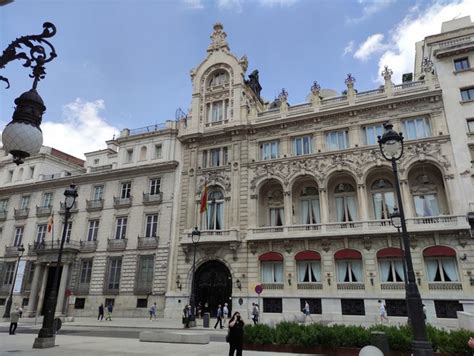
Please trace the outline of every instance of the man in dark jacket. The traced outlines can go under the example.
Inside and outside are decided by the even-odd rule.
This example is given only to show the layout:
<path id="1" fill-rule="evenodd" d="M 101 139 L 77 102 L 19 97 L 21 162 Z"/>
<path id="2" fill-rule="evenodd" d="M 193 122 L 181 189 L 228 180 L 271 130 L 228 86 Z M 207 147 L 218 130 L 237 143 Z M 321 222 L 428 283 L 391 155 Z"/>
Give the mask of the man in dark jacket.
<path id="1" fill-rule="evenodd" d="M 98 309 L 98 320 L 102 321 L 104 317 L 104 305 L 101 303 Z"/>
<path id="2" fill-rule="evenodd" d="M 12 311 L 10 313 L 10 326 L 9 333 L 10 335 L 14 335 L 16 331 L 18 322 L 19 320 L 19 308 L 17 307 Z"/>
<path id="3" fill-rule="evenodd" d="M 234 352 L 236 352 L 237 356 L 242 356 L 243 344 L 243 337 L 244 333 L 243 331 L 244 323 L 241 319 L 240 312 L 235 312 L 229 322 L 229 331 L 228 335 L 229 349 L 229 356 L 234 356 Z"/>
<path id="4" fill-rule="evenodd" d="M 220 324 L 220 328 L 222 329 L 223 328 L 222 321 L 223 313 L 221 305 L 219 303 L 217 311 L 217 319 L 216 323 L 214 327 L 216 330 L 217 325 Z"/>

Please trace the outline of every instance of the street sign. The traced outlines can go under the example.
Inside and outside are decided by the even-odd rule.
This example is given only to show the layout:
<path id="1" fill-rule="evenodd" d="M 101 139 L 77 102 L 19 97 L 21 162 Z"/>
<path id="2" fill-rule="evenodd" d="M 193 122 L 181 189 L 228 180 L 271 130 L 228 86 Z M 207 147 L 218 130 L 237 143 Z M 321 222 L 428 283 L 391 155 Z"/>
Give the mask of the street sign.
<path id="1" fill-rule="evenodd" d="M 260 283 L 259 285 L 256 285 L 255 290 L 255 291 L 259 296 L 263 291 L 263 287 Z"/>

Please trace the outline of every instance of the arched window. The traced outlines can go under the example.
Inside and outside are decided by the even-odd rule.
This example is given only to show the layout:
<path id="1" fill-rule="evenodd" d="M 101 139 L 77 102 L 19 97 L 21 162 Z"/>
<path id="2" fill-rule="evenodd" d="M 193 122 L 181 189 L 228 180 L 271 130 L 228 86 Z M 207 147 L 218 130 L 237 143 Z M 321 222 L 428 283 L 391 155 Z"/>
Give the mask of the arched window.
<path id="1" fill-rule="evenodd" d="M 374 216 L 376 220 L 385 219 L 389 219 L 392 212 L 395 206 L 395 197 L 393 189 L 393 185 L 391 182 L 384 179 L 377 179 L 371 186 L 372 199 L 374 208 Z"/>
<path id="2" fill-rule="evenodd" d="M 320 208 L 319 193 L 317 187 L 304 187 L 300 193 L 300 224 L 320 224 Z"/>
<path id="3" fill-rule="evenodd" d="M 425 174 L 416 177 L 412 191 L 414 202 L 416 214 L 419 217 L 437 216 L 441 214 L 440 213 L 438 201 L 438 197 L 436 184 L 432 183 L 429 176 Z"/>
<path id="4" fill-rule="evenodd" d="M 433 246 L 427 248 L 423 251 L 428 279 L 429 282 L 458 282 L 459 280 L 458 270 L 456 262 L 456 252 L 451 248 L 444 246 Z"/>
<path id="5" fill-rule="evenodd" d="M 337 278 L 338 282 L 343 283 L 359 283 L 363 282 L 363 277 L 362 256 L 360 252 L 355 250 L 349 249 L 344 249 L 336 252 L 334 256 L 336 261 L 337 271 Z"/>
<path id="6" fill-rule="evenodd" d="M 219 190 L 214 190 L 208 193 L 206 217 L 207 230 L 222 230 L 224 227 L 224 197 L 223 193 Z"/>
<path id="7" fill-rule="evenodd" d="M 276 190 L 271 190 L 268 194 L 269 220 L 269 226 L 284 226 L 284 211 L 283 192 L 278 189 L 274 189 Z"/>
<path id="8" fill-rule="evenodd" d="M 335 194 L 336 214 L 336 218 L 338 222 L 348 222 L 357 220 L 357 210 L 356 195 L 354 187 L 350 184 L 346 183 L 341 183 L 336 186 L 334 193 Z"/>
<path id="9" fill-rule="evenodd" d="M 258 257 L 261 264 L 261 278 L 263 283 L 283 283 L 283 256 L 276 252 L 267 252 Z"/>
<path id="10" fill-rule="evenodd" d="M 147 149 L 147 147 L 146 146 L 142 146 L 140 150 L 140 153 L 139 160 L 142 161 L 146 159 Z"/>
<path id="11" fill-rule="evenodd" d="M 298 283 L 310 283 L 321 282 L 321 257 L 319 253 L 314 251 L 307 250 L 305 251 L 301 251 L 295 255 L 295 259 L 297 263 L 298 279 Z"/>
<path id="12" fill-rule="evenodd" d="M 403 263 L 404 263 L 403 257 L 404 255 L 402 250 L 398 248 L 391 247 L 385 248 L 377 252 L 377 258 L 379 265 L 381 280 L 382 283 L 398 282 L 402 282 L 405 280 L 404 275 L 405 275 Z"/>
<path id="13" fill-rule="evenodd" d="M 227 72 L 221 71 L 222 72 L 218 72 L 214 73 L 209 82 L 209 87 L 213 87 L 221 85 L 223 85 L 229 82 L 229 76 Z"/>

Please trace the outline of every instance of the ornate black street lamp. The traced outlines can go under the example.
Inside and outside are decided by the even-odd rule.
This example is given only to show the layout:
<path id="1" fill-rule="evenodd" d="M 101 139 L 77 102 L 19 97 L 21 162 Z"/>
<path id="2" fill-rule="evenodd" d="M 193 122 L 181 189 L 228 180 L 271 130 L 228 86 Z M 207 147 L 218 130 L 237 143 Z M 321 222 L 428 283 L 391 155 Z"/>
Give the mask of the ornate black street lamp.
<path id="1" fill-rule="evenodd" d="M 394 131 L 392 124 L 388 123 L 384 125 L 385 131 L 383 135 L 378 137 L 378 141 L 382 155 L 387 160 L 391 162 L 395 181 L 401 228 L 407 269 L 406 292 L 407 307 L 408 315 L 413 331 L 414 339 L 412 342 L 412 351 L 414 356 L 433 356 L 433 350 L 431 344 L 427 338 L 426 328 L 421 297 L 416 283 L 410 249 L 410 242 L 406 226 L 397 168 L 397 161 L 402 157 L 404 148 L 403 141 L 403 135 Z"/>
<path id="2" fill-rule="evenodd" d="M 199 244 L 201 231 L 200 233 L 198 227 L 195 227 L 191 234 L 193 246 L 193 257 L 192 278 L 191 295 L 190 299 L 191 311 L 191 321 L 195 321 L 195 313 L 196 295 L 195 276 L 196 254 L 197 245 Z"/>
<path id="3" fill-rule="evenodd" d="M 65 209 L 64 222 L 64 226 L 61 241 L 58 252 L 58 258 L 56 267 L 54 273 L 54 278 L 44 309 L 44 317 L 42 327 L 39 332 L 37 337 L 34 342 L 33 348 L 47 348 L 55 346 L 55 339 L 54 320 L 58 294 L 59 275 L 61 264 L 62 254 L 67 232 L 68 221 L 70 217 L 70 211 L 73 206 L 78 196 L 77 189 L 75 184 L 71 184 L 64 192 L 65 198 L 64 205 Z"/>
<path id="4" fill-rule="evenodd" d="M 44 79 L 46 74 L 44 65 L 54 59 L 57 55 L 53 46 L 46 38 L 50 38 L 56 34 L 56 27 L 51 23 L 47 22 L 43 24 L 43 32 L 38 35 L 23 36 L 15 40 L 5 49 L 0 57 L 0 69 L 4 68 L 6 64 L 15 60 L 24 60 L 23 67 L 32 67 L 32 73 L 29 77 L 34 78 L 32 89 L 24 93 L 15 100 L 16 107 L 14 112 L 12 121 L 6 126 L 2 133 L 3 150 L 13 155 L 13 161 L 18 165 L 23 163 L 24 159 L 39 152 L 43 141 L 42 133 L 40 126 L 42 120 L 42 116 L 46 109 L 42 99 L 36 90 L 38 82 L 42 79 Z M 8 79 L 0 75 L 0 81 L 7 82 L 7 89 L 10 85 Z M 49 47 L 48 52 L 44 47 Z M 22 46 L 27 48 L 23 50 Z"/>
<path id="5" fill-rule="evenodd" d="M 397 230 L 397 234 L 399 241 L 400 248 L 403 252 L 404 248 L 402 238 L 400 231 L 401 227 L 401 219 L 400 214 L 397 207 L 394 207 L 393 211 L 390 215 L 390 219 L 392 226 L 394 226 Z M 403 272 L 404 276 L 405 288 L 407 291 L 407 281 L 406 262 L 404 256 L 402 259 Z"/>
<path id="6" fill-rule="evenodd" d="M 15 272 L 13 278 L 12 285 L 8 301 L 7 301 L 4 313 L 3 318 L 10 318 L 11 306 L 12 308 L 13 295 L 15 286 L 16 278 L 19 266 L 20 260 L 25 250 L 25 249 L 22 244 L 17 249 L 18 253 L 18 257 L 16 265 Z"/>

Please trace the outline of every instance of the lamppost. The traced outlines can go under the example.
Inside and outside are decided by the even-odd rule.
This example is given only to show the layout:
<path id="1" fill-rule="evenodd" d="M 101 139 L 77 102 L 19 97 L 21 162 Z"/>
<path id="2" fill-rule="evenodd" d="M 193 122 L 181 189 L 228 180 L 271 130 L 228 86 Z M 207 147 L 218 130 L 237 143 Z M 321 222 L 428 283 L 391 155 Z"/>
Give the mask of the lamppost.
<path id="1" fill-rule="evenodd" d="M 390 215 L 391 224 L 397 229 L 397 234 L 399 241 L 400 248 L 403 252 L 404 248 L 402 240 L 402 237 L 400 233 L 401 225 L 401 221 L 400 214 L 397 207 L 394 207 L 393 211 Z M 403 273 L 404 275 L 405 289 L 407 286 L 407 280 L 406 263 L 405 258 L 402 258 Z"/>
<path id="2" fill-rule="evenodd" d="M 191 311 L 191 321 L 195 321 L 195 304 L 196 300 L 195 279 L 195 275 L 196 255 L 196 251 L 198 243 L 199 243 L 200 237 L 201 232 L 199 231 L 198 227 L 195 227 L 191 234 L 193 246 L 193 259 L 192 278 L 191 295 L 190 299 Z"/>
<path id="3" fill-rule="evenodd" d="M 413 331 L 414 339 L 412 342 L 412 351 L 414 356 L 433 356 L 433 350 L 431 344 L 427 339 L 426 326 L 425 324 L 421 297 L 415 279 L 410 249 L 410 242 L 407 230 L 406 225 L 398 175 L 397 162 L 402 156 L 404 147 L 402 133 L 398 133 L 393 130 L 393 125 L 387 122 L 384 126 L 385 131 L 383 135 L 378 137 L 378 141 L 382 155 L 387 160 L 391 162 L 394 176 L 400 219 L 405 256 L 405 260 L 407 268 L 406 293 L 407 307 L 408 315 Z"/>
<path id="4" fill-rule="evenodd" d="M 19 266 L 20 260 L 25 250 L 25 248 L 21 245 L 17 247 L 18 253 L 18 257 L 17 261 L 11 289 L 8 301 L 6 305 L 4 313 L 3 318 L 10 318 L 10 314 L 12 303 L 14 290 L 15 286 L 16 278 Z"/>
<path id="5" fill-rule="evenodd" d="M 37 337 L 34 342 L 33 348 L 43 348 L 54 347 L 55 343 L 55 331 L 53 326 L 58 295 L 59 270 L 60 271 L 62 255 L 64 243 L 66 238 L 68 221 L 70 217 L 70 211 L 78 196 L 76 184 L 71 184 L 64 192 L 65 198 L 64 205 L 65 209 L 64 222 L 64 226 L 60 246 L 59 245 L 57 264 L 54 273 L 54 277 L 50 292 L 44 308 L 44 317 L 42 327 L 39 332 Z"/>
<path id="6" fill-rule="evenodd" d="M 56 27 L 51 23 L 47 22 L 43 24 L 43 32 L 38 35 L 23 36 L 15 40 L 5 49 L 0 57 L 0 69 L 4 68 L 6 64 L 15 60 L 24 60 L 23 67 L 32 67 L 32 73 L 29 77 L 34 78 L 32 89 L 24 93 L 14 101 L 16 105 L 12 120 L 5 128 L 2 133 L 3 150 L 8 153 L 12 154 L 14 162 L 18 165 L 24 163 L 24 159 L 39 152 L 43 141 L 42 133 L 40 126 L 42 120 L 42 116 L 46 109 L 42 99 L 36 90 L 38 82 L 42 79 L 44 79 L 46 74 L 44 65 L 54 59 L 57 55 L 53 46 L 46 38 L 50 38 L 56 34 Z M 7 89 L 10 85 L 8 79 L 0 75 L 0 81 L 7 82 Z M 30 49 L 21 52 L 22 46 Z M 49 53 L 44 49 L 49 46 Z"/>

